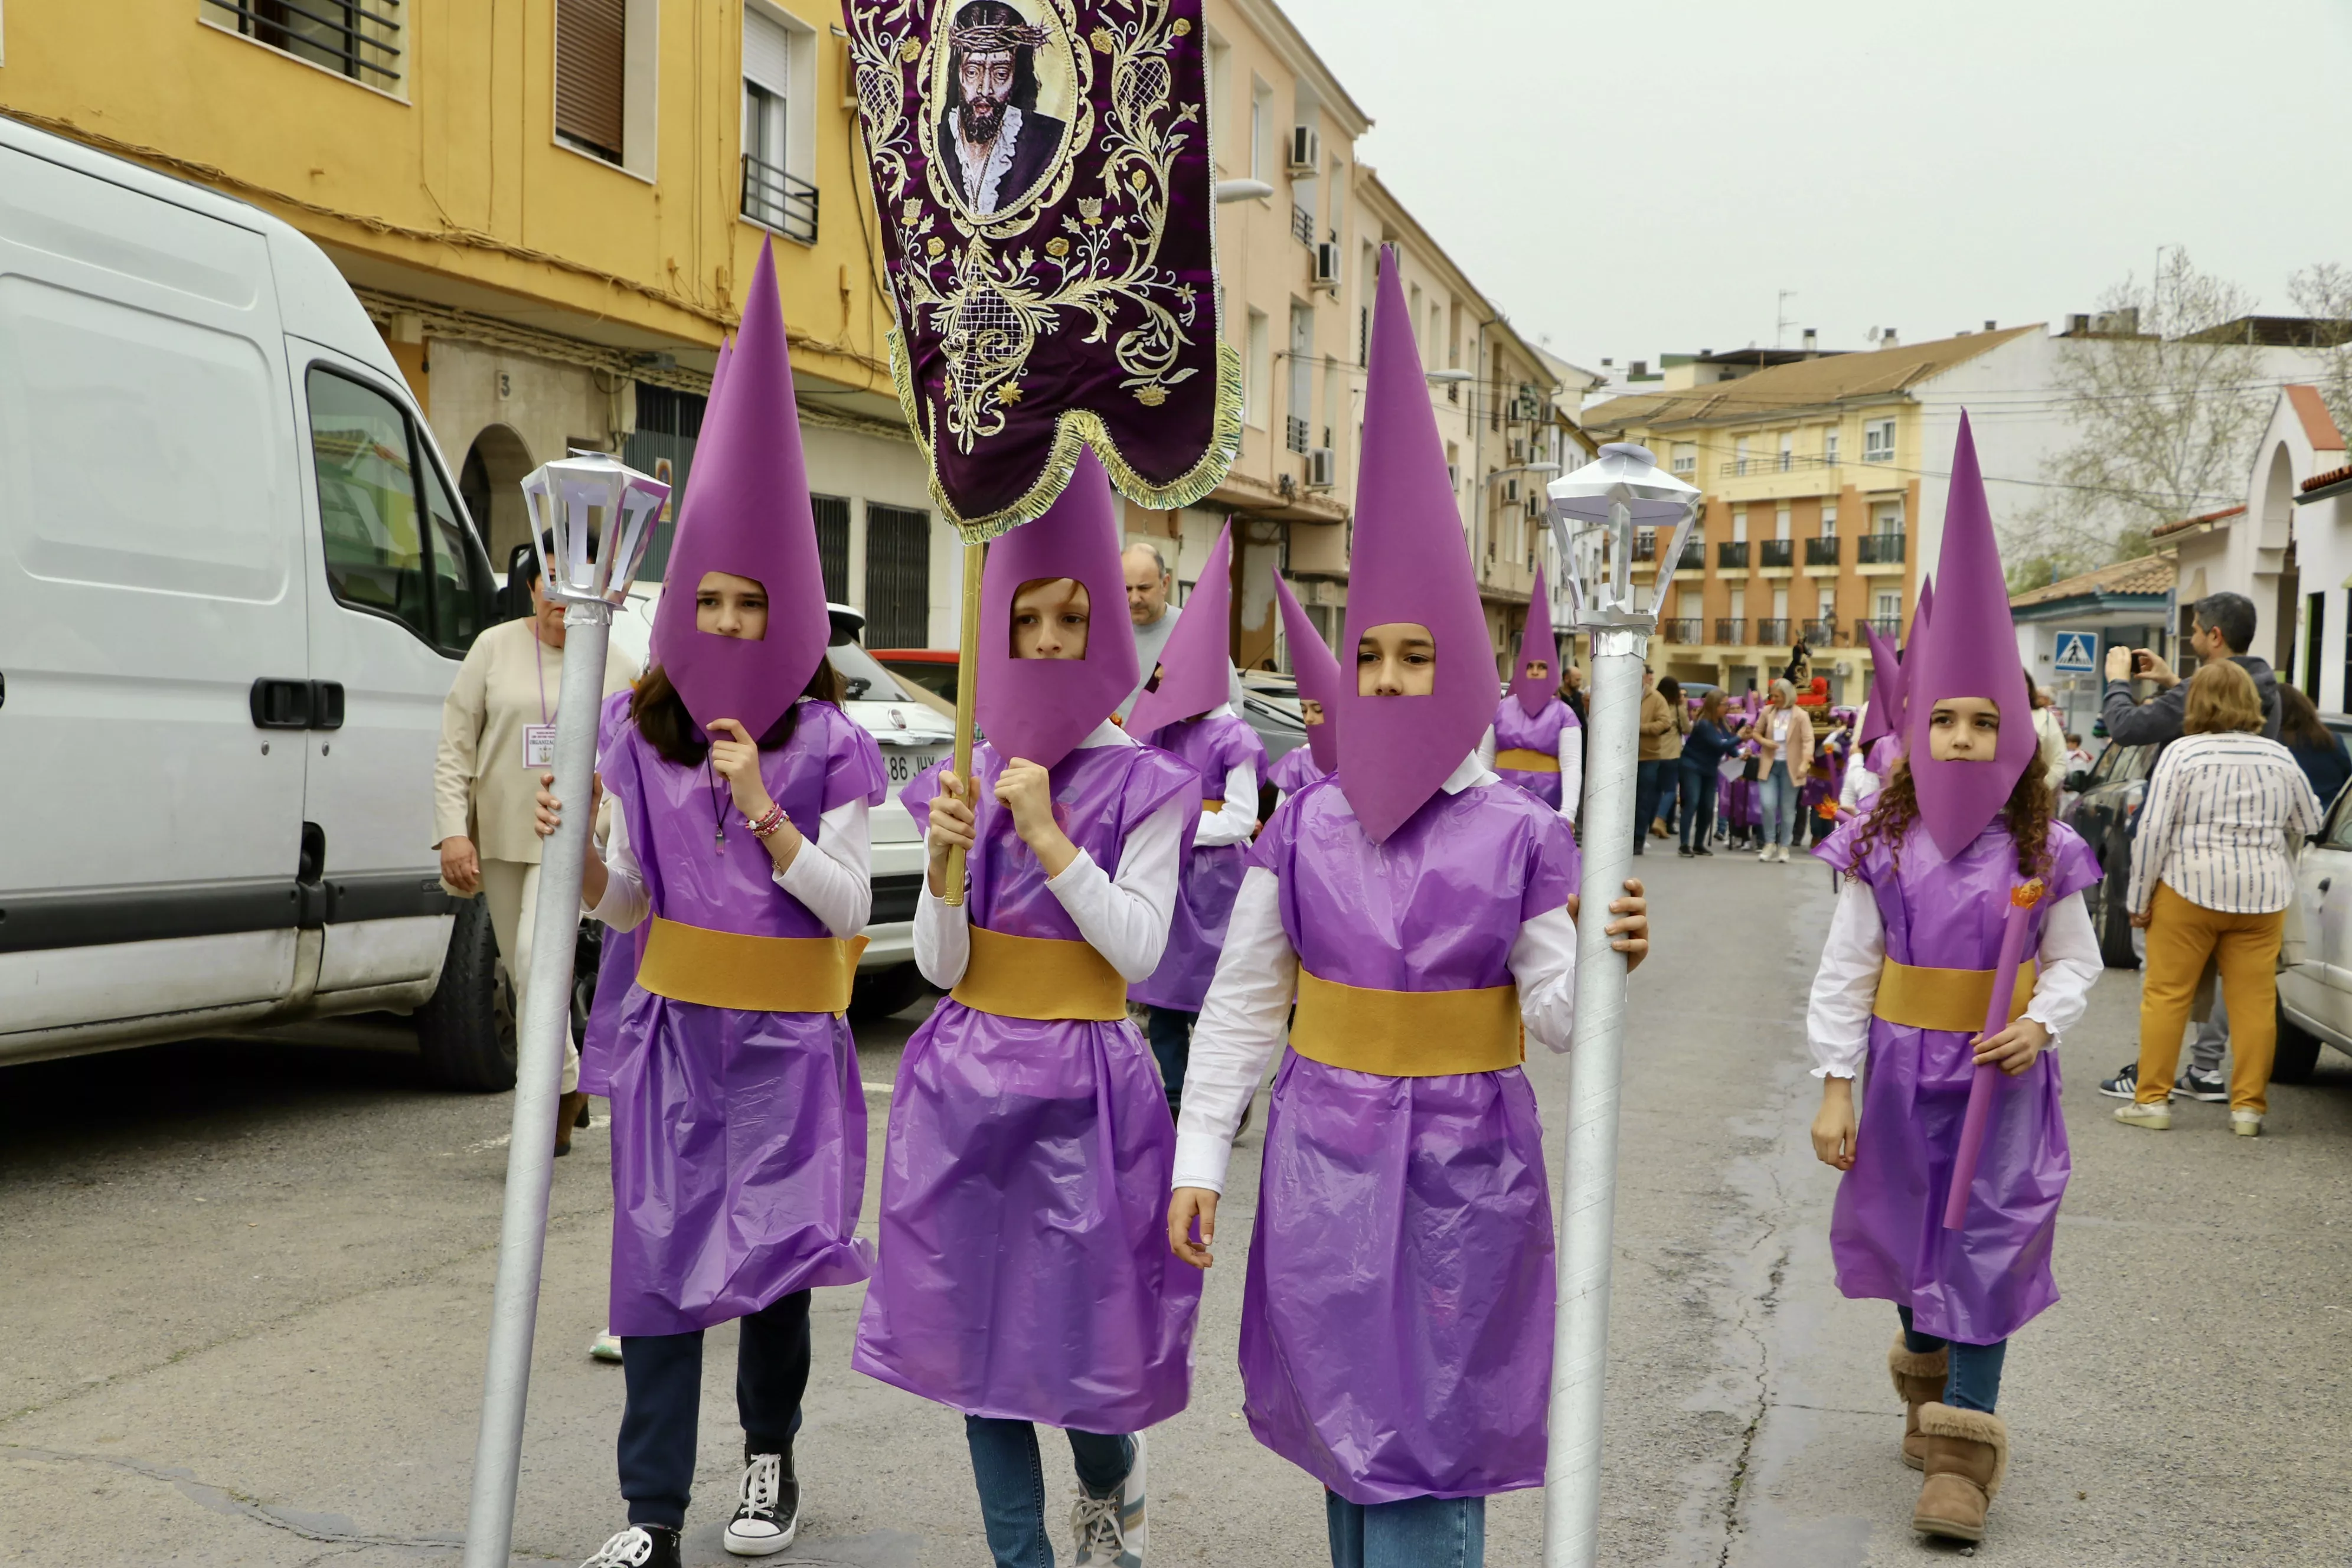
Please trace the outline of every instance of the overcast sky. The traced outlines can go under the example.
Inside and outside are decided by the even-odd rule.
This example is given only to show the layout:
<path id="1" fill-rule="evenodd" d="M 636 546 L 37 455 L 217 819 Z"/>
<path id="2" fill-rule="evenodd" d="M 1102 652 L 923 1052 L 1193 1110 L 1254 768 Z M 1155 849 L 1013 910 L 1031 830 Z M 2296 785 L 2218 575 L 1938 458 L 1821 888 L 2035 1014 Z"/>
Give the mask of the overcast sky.
<path id="1" fill-rule="evenodd" d="M 2184 244 L 2199 267 L 2237 279 L 2274 313 L 2290 313 L 2287 276 L 2313 260 L 2351 262 L 2352 6 L 2344 0 L 2272 0 L 2231 6 L 2209 0 L 1982 0 L 1954 6 L 1837 0 L 1608 5 L 1575 0 L 1281 0 L 1297 25 L 1376 124 L 1358 151 L 1522 332 L 1581 364 L 1773 342 L 1781 312 L 1789 347 L 1811 325 L 1826 348 L 1862 348 L 1874 325 L 1920 342 L 1995 320 L 2006 326 L 2090 309 L 2105 286 L 2151 271 L 2158 246 Z"/>

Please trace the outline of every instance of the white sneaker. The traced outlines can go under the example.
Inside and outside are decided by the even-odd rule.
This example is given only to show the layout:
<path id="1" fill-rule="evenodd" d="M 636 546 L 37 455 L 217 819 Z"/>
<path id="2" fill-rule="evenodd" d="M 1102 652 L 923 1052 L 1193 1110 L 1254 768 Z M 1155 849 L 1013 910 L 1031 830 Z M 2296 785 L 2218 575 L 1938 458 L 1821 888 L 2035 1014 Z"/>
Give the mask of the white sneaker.
<path id="1" fill-rule="evenodd" d="M 783 1551 L 792 1544 L 797 1533 L 799 1492 L 789 1455 L 771 1454 L 751 1455 L 742 1476 L 739 1506 L 723 1532 L 722 1544 L 730 1553 L 740 1556 L 765 1556 Z"/>
<path id="2" fill-rule="evenodd" d="M 600 1362 L 618 1363 L 623 1361 L 622 1341 L 608 1329 L 601 1331 L 593 1341 L 588 1352 L 591 1358 Z"/>
<path id="3" fill-rule="evenodd" d="M 2263 1113 L 2245 1110 L 2232 1109 L 2230 1114 L 2232 1132 L 2237 1135 L 2250 1137 L 2259 1136 L 2262 1131 L 2263 1121 Z"/>
<path id="4" fill-rule="evenodd" d="M 1757 853 L 1755 858 L 1759 864 L 1769 864 L 1773 858 L 1773 847 L 1766 843 Z"/>
<path id="5" fill-rule="evenodd" d="M 2115 1119 L 2119 1121 L 2154 1131 L 2168 1130 L 2171 1124 L 2171 1112 L 2168 1103 L 2159 1101 L 2152 1104 L 2133 1103 L 2119 1107 L 2114 1112 Z"/>
<path id="6" fill-rule="evenodd" d="M 581 1568 L 677 1568 L 680 1562 L 680 1533 L 675 1531 L 633 1526 L 611 1537 Z"/>
<path id="7" fill-rule="evenodd" d="M 1135 1459 L 1118 1495 L 1097 1499 L 1081 1489 L 1071 1516 L 1076 1568 L 1143 1568 L 1147 1531 L 1145 1435 L 1134 1434 Z"/>

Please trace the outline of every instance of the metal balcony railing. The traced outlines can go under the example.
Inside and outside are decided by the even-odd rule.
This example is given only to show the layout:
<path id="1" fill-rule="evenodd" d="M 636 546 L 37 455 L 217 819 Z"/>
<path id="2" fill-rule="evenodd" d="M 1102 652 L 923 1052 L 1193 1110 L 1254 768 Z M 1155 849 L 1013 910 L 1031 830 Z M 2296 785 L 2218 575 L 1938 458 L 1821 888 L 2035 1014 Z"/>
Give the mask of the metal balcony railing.
<path id="1" fill-rule="evenodd" d="M 1673 573 L 1703 571 L 1705 564 L 1705 544 L 1703 540 L 1694 538 L 1686 541 L 1680 559 L 1670 568 Z"/>
<path id="2" fill-rule="evenodd" d="M 1824 535 L 1805 541 L 1804 561 L 1807 566 L 1836 566 L 1840 561 L 1840 539 L 1835 535 Z"/>
<path id="3" fill-rule="evenodd" d="M 1806 620 L 1801 624 L 1800 637 L 1809 647 L 1822 647 L 1833 646 L 1836 640 L 1837 626 L 1834 617 Z"/>
<path id="4" fill-rule="evenodd" d="M 1745 633 L 1746 620 L 1739 617 L 1717 617 L 1715 623 L 1715 641 L 1719 644 L 1738 645 L 1746 642 Z"/>
<path id="5" fill-rule="evenodd" d="M 1774 454 L 1727 460 L 1719 464 L 1719 477 L 1729 478 L 1756 476 L 1769 473 L 1839 468 L 1841 464 L 1837 458 L 1819 455 L 1806 456 L 1792 454 Z"/>
<path id="6" fill-rule="evenodd" d="M 1636 531 L 1633 545 L 1632 560 L 1636 563 L 1655 561 L 1658 546 L 1655 530 L 1641 530 Z"/>
<path id="7" fill-rule="evenodd" d="M 379 88 L 396 89 L 402 78 L 400 0 L 207 0 L 208 4 L 234 17 L 236 32 L 330 70 Z"/>
<path id="8" fill-rule="evenodd" d="M 1757 643 L 1763 645 L 1776 646 L 1791 643 L 1791 621 L 1785 617 L 1758 619 L 1756 623 Z"/>
<path id="9" fill-rule="evenodd" d="M 1898 533 L 1874 533 L 1861 536 L 1858 541 L 1857 562 L 1861 564 L 1901 564 L 1905 560 L 1905 535 Z"/>
<path id="10" fill-rule="evenodd" d="M 1720 569 L 1746 570 L 1749 563 L 1749 544 L 1746 542 L 1725 542 L 1717 545 L 1717 564 Z"/>
<path id="11" fill-rule="evenodd" d="M 814 184 L 747 153 L 742 156 L 741 216 L 792 238 L 804 243 L 814 244 L 818 230 L 818 189 Z"/>
<path id="12" fill-rule="evenodd" d="M 1899 635 L 1900 616 L 1881 616 L 1868 617 L 1867 624 L 1883 637 L 1893 637 Z"/>
<path id="13" fill-rule="evenodd" d="M 1307 419 L 1294 416 L 1287 416 L 1286 419 L 1286 445 L 1289 451 L 1304 455 L 1309 450 L 1309 424 Z"/>
<path id="14" fill-rule="evenodd" d="M 1663 619 L 1659 624 L 1659 634 L 1667 643 L 1696 644 L 1701 641 L 1703 634 L 1703 618 L 1693 616 Z"/>
<path id="15" fill-rule="evenodd" d="M 1760 566 L 1767 568 L 1786 568 L 1791 566 L 1793 556 L 1793 542 L 1786 539 L 1776 539 L 1760 542 Z"/>
<path id="16" fill-rule="evenodd" d="M 1316 244 L 1315 233 L 1316 222 L 1315 215 L 1306 208 L 1294 205 L 1291 216 L 1290 228 L 1292 235 L 1300 242 L 1311 247 Z"/>

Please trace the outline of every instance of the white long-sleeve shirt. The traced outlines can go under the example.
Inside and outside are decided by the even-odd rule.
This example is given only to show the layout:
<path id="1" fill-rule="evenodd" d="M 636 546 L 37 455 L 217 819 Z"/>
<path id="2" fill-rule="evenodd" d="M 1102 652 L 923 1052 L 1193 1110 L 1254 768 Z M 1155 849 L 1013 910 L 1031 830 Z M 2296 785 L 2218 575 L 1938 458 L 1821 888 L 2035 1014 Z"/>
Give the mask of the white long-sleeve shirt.
<path id="1" fill-rule="evenodd" d="M 1262 867 L 1251 868 L 1239 889 L 1218 965 L 1191 1040 L 1172 1184 L 1222 1192 L 1234 1134 L 1272 1058 L 1286 1040 L 1287 1023 L 1296 993 L 1298 959 L 1280 922 L 1278 878 Z M 1523 923 L 1507 959 L 1528 1036 L 1556 1053 L 1568 1050 L 1573 1027 L 1576 930 L 1563 905 Z M 1473 754 L 1441 786 L 1450 795 L 1473 787 L 1509 787 Z"/>
<path id="2" fill-rule="evenodd" d="M 1187 820 L 1200 814 L 1200 805 L 1191 795 L 1181 795 L 1160 806 L 1126 837 L 1116 877 L 1107 874 L 1085 851 L 1047 884 L 1087 941 L 1129 984 L 1145 979 L 1157 969 L 1166 943 L 1180 880 L 1182 830 Z M 970 903 L 949 905 L 930 893 L 927 876 L 919 900 L 913 931 L 916 963 L 927 981 L 944 990 L 961 981 L 970 960 Z M 1118 725 L 1106 721 L 1079 743 L 1081 748 L 1139 745 Z"/>
<path id="3" fill-rule="evenodd" d="M 1558 813 L 1573 826 L 1580 800 L 1583 735 L 1581 727 L 1564 724 L 1557 743 L 1557 754 L 1561 784 L 1561 798 Z M 1480 765 L 1492 771 L 1497 756 L 1497 736 L 1495 727 L 1489 724 L 1475 753 Z"/>
<path id="4" fill-rule="evenodd" d="M 1204 848 L 1252 843 L 1257 829 L 1257 781 L 1254 763 L 1245 761 L 1229 769 L 1223 783 L 1221 809 L 1213 815 L 1202 814 L 1194 846 Z M 1211 710 L 1203 718 L 1234 717 L 1234 707 L 1229 702 Z M 1211 798 L 1208 792 L 1215 782 L 1205 777 L 1202 781 L 1203 799 Z"/>
<path id="5" fill-rule="evenodd" d="M 868 804 L 862 795 L 822 814 L 818 837 L 803 844 L 787 868 L 771 870 L 774 883 L 805 906 L 838 938 L 855 937 L 869 921 L 872 903 Z M 627 813 L 617 809 L 610 813 L 610 832 L 604 850 L 608 877 L 604 899 L 583 911 L 615 930 L 633 930 L 650 914 L 650 900 L 641 868 L 627 837 Z"/>
<path id="6" fill-rule="evenodd" d="M 1871 1020 L 1885 952 L 1884 922 L 1871 888 L 1857 879 L 1843 879 L 1808 1007 L 1808 1034 L 1816 1078 L 1854 1078 L 1866 1054 Z M 2033 997 L 2024 1015 L 2050 1030 L 2052 1049 L 2085 1011 L 2089 993 L 2104 968 L 2096 935 L 2081 892 L 2057 901 L 2046 917 L 2041 939 Z"/>

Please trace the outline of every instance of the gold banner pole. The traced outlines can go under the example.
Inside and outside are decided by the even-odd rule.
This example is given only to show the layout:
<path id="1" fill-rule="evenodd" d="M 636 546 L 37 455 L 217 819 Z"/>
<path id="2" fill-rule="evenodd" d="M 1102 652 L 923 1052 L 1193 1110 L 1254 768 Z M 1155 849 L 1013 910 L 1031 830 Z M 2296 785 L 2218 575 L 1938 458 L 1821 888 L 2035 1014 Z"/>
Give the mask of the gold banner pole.
<path id="1" fill-rule="evenodd" d="M 960 781 L 967 802 L 972 801 L 971 769 L 982 579 L 985 545 L 968 542 L 965 546 L 952 771 Z M 963 850 L 951 850 L 945 870 L 946 889 L 942 901 L 951 906 L 964 902 L 965 858 Z"/>

